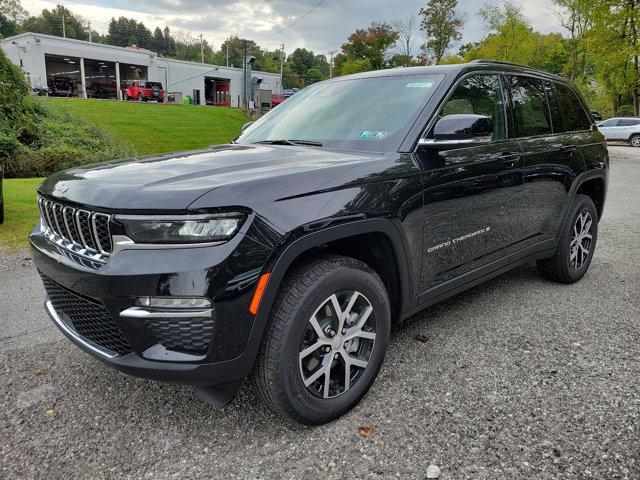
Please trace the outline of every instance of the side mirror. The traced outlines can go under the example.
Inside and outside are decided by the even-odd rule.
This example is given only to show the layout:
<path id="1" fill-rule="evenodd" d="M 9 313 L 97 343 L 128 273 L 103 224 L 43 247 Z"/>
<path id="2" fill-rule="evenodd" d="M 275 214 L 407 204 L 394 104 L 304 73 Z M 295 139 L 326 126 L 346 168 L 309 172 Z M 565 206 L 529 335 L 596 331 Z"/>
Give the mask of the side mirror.
<path id="1" fill-rule="evenodd" d="M 242 126 L 241 131 L 242 132 L 243 132 L 250 126 L 254 123 L 253 121 L 251 122 L 246 123 Z"/>
<path id="2" fill-rule="evenodd" d="M 493 134 L 493 119 L 487 116 L 472 114 L 453 114 L 442 117 L 438 120 L 433 129 L 433 138 L 420 140 L 420 145 L 448 146 L 452 146 L 468 144 L 487 143 L 491 141 Z"/>

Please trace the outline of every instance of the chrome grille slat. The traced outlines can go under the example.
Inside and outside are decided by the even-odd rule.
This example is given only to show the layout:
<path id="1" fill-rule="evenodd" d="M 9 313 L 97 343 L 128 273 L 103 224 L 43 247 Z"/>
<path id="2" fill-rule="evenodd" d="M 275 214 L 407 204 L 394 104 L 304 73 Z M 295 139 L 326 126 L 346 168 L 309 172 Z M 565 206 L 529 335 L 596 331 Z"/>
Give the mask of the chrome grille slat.
<path id="1" fill-rule="evenodd" d="M 74 254 L 82 256 L 94 261 L 105 262 L 110 257 L 112 250 L 112 242 L 110 228 L 111 215 L 81 209 L 48 200 L 42 197 L 38 197 L 38 203 L 45 235 L 50 241 Z"/>
<path id="2" fill-rule="evenodd" d="M 69 234 L 69 238 L 72 242 L 76 244 L 80 244 L 80 239 L 78 233 L 77 227 L 75 221 L 75 213 L 76 209 L 72 207 L 63 207 L 63 217 L 66 228 Z"/>

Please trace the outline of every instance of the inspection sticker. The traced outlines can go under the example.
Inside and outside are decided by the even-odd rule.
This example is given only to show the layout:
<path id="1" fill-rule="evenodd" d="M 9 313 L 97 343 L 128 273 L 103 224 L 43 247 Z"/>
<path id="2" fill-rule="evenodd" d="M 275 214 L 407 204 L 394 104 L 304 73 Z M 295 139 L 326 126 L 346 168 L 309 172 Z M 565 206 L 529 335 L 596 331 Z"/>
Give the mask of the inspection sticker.
<path id="1" fill-rule="evenodd" d="M 388 135 L 388 131 L 371 131 L 366 130 L 359 132 L 358 136 L 363 139 L 377 139 L 381 140 L 385 139 Z"/>
<path id="2" fill-rule="evenodd" d="M 408 83 L 405 88 L 430 88 L 434 85 L 433 84 L 432 82 L 411 82 L 413 83 Z"/>

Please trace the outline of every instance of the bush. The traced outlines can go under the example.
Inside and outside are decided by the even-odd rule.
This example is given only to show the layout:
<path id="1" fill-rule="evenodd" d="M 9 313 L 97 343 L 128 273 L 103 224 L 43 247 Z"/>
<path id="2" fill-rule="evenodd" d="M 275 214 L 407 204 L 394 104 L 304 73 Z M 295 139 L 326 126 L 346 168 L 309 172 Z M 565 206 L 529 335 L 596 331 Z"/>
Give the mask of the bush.
<path id="1" fill-rule="evenodd" d="M 134 147 L 115 139 L 106 131 L 74 115 L 46 104 L 36 97 L 31 95 L 29 86 L 19 68 L 12 64 L 0 49 L 0 164 L 4 165 L 5 177 L 24 177 L 47 176 L 56 171 L 89 163 L 133 156 L 135 152 Z"/>

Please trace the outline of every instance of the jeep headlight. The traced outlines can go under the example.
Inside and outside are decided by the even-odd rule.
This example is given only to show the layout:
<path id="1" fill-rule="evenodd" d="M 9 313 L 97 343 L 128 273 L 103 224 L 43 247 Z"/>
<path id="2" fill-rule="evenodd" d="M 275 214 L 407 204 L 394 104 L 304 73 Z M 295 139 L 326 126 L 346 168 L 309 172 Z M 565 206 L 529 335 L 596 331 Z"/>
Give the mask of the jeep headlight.
<path id="1" fill-rule="evenodd" d="M 116 216 L 116 221 L 122 224 L 127 236 L 136 243 L 151 244 L 177 244 L 223 242 L 230 240 L 237 232 L 245 219 L 245 214 L 234 212 L 221 214 L 184 216 L 169 216 L 155 217 L 132 215 Z"/>

